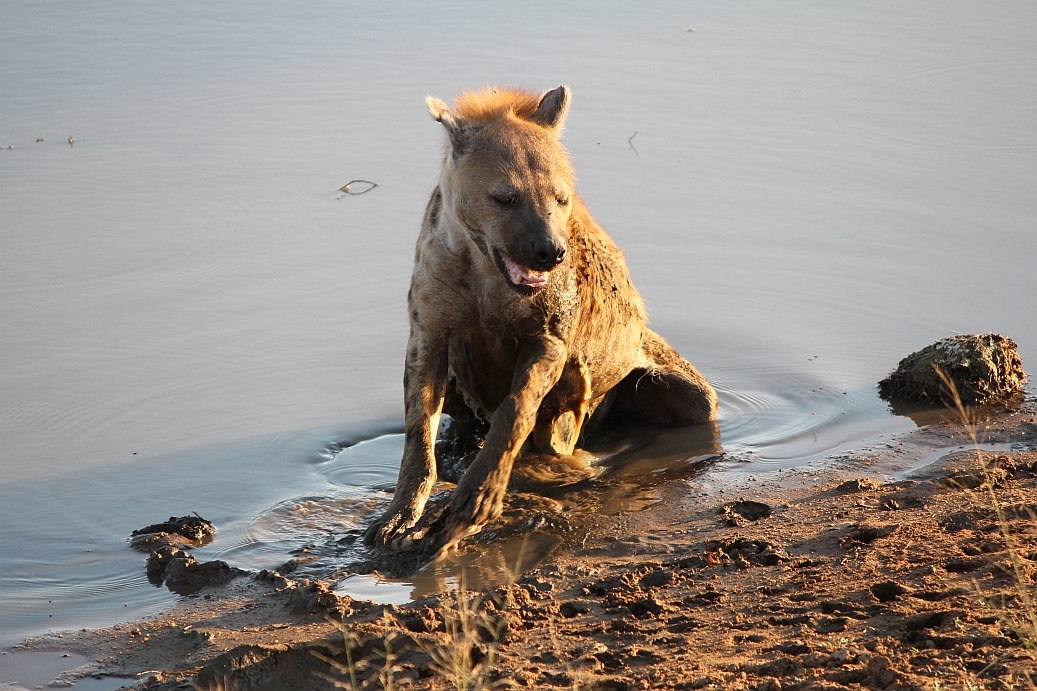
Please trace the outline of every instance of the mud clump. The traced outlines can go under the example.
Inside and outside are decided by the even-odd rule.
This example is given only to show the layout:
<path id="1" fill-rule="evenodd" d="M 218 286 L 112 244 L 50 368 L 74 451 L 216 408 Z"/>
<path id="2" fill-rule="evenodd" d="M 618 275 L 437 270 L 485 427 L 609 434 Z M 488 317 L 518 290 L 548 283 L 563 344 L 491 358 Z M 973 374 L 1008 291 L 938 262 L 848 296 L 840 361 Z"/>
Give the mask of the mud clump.
<path id="1" fill-rule="evenodd" d="M 132 531 L 129 541 L 131 547 L 143 551 L 151 551 L 166 546 L 190 548 L 207 544 L 213 540 L 216 532 L 215 525 L 196 514 L 191 516 L 171 517 L 166 522 L 150 525 L 144 528 Z"/>
<path id="2" fill-rule="evenodd" d="M 183 595 L 189 595 L 205 588 L 223 585 L 248 572 L 229 566 L 226 562 L 218 560 L 207 562 L 200 562 L 193 556 L 174 546 L 163 546 L 152 553 L 147 562 L 146 569 L 149 581 L 157 585 L 165 584 L 170 591 Z"/>
<path id="3" fill-rule="evenodd" d="M 937 373 L 937 368 L 952 381 L 962 404 L 974 405 L 1003 400 L 1019 392 L 1026 378 L 1016 344 L 1012 339 L 992 333 L 988 334 L 958 335 L 942 339 L 902 359 L 896 370 L 878 384 L 881 397 L 888 401 L 906 401 L 955 404 L 954 397 Z"/>
<path id="4" fill-rule="evenodd" d="M 214 525 L 196 514 L 179 518 L 171 517 L 165 523 L 154 524 L 132 532 L 132 536 L 157 533 L 175 533 L 196 542 L 201 542 L 212 539 L 216 532 Z"/>
<path id="5" fill-rule="evenodd" d="M 866 478 L 847 480 L 836 487 L 836 491 L 843 493 L 851 493 L 866 492 L 875 490 L 878 486 L 873 480 Z"/>
<path id="6" fill-rule="evenodd" d="M 255 577 L 255 581 L 272 584 L 286 600 L 286 608 L 295 616 L 308 616 L 318 614 L 329 616 L 333 615 L 339 620 L 354 611 L 352 607 L 352 598 L 334 593 L 324 581 L 307 579 L 295 580 L 286 577 L 276 571 L 261 570 Z"/>

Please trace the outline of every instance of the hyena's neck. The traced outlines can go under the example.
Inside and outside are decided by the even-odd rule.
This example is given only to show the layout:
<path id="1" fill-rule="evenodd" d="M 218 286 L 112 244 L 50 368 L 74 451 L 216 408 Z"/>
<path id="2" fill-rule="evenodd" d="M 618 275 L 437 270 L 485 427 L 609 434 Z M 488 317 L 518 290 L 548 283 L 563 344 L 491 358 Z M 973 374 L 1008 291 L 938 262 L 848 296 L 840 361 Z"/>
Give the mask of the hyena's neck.
<path id="1" fill-rule="evenodd" d="M 451 253 L 457 255 L 481 255 L 491 266 L 493 262 L 487 241 L 480 228 L 476 226 L 459 211 L 453 202 L 448 171 L 445 168 L 434 196 L 439 194 L 441 207 L 437 226 L 435 230 L 442 238 Z"/>
<path id="2" fill-rule="evenodd" d="M 438 235 L 452 254 L 457 255 L 463 253 L 470 243 L 467 239 L 468 233 L 464 223 L 451 202 L 448 183 L 442 178 L 440 184 L 433 193 L 431 205 L 436 207 L 434 214 L 430 214 L 426 219 L 426 223 L 430 224 L 430 230 Z"/>

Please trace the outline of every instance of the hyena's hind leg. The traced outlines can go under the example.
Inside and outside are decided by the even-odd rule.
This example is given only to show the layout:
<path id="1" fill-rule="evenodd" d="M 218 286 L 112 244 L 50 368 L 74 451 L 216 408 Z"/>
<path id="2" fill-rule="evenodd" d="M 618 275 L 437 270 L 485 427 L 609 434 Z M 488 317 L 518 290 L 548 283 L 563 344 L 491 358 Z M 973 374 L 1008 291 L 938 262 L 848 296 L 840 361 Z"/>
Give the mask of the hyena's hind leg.
<path id="1" fill-rule="evenodd" d="M 611 412 L 652 423 L 673 426 L 684 426 L 706 422 L 715 419 L 717 414 L 717 396 L 715 390 L 695 368 L 683 358 L 663 339 L 652 331 L 645 329 L 641 349 L 646 365 L 634 369 L 614 389 Z"/>

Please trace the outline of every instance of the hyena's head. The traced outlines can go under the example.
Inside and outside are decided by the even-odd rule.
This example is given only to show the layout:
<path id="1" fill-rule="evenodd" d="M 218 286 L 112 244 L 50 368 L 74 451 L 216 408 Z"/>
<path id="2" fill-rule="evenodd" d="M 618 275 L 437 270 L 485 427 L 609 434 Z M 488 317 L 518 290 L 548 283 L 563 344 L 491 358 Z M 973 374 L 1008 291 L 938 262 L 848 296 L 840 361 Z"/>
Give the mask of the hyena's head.
<path id="1" fill-rule="evenodd" d="M 558 141 L 570 100 L 568 87 L 562 85 L 541 95 L 517 90 L 491 88 L 478 92 L 465 92 L 455 101 L 453 110 L 441 101 L 430 97 L 426 100 L 432 116 L 444 125 L 449 135 L 449 148 L 440 185 L 446 210 L 462 222 L 467 237 L 517 291 L 529 296 L 548 284 L 551 271 L 565 262 L 569 243 L 568 230 L 574 192 L 574 175 L 566 152 Z"/>

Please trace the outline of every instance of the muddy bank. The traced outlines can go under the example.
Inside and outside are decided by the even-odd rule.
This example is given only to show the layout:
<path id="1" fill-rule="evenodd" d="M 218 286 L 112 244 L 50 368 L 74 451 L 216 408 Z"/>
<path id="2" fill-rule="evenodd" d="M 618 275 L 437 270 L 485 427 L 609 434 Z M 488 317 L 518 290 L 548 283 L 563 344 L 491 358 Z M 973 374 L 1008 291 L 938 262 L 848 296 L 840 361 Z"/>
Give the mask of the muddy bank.
<path id="1" fill-rule="evenodd" d="M 956 451 L 905 479 L 889 482 L 889 471 L 932 450 L 968 443 L 963 428 L 947 422 L 917 431 L 872 454 L 844 459 L 826 471 L 783 473 L 736 486 L 715 484 L 716 478 L 671 479 L 656 487 L 663 501 L 643 511 L 593 517 L 576 527 L 543 565 L 490 592 L 442 592 L 396 608 L 336 596 L 325 583 L 268 572 L 201 591 L 165 616 L 99 631 L 70 632 L 26 641 L 27 650 L 62 650 L 88 655 L 97 662 L 79 673 L 124 675 L 144 689 L 205 688 L 333 688 L 321 674 L 340 677 L 332 662 L 367 661 L 357 673 L 379 689 L 388 641 L 395 688 L 450 688 L 452 675 L 467 664 L 490 683 L 523 688 L 857 689 L 1014 688 L 1037 668 L 1028 640 L 1020 581 L 1033 594 L 1037 564 L 1037 406 L 1031 400 L 1018 408 L 988 415 L 979 426 L 981 444 L 1014 444 L 1014 451 Z M 993 508 L 987 480 L 992 481 L 1004 522 Z M 341 626 L 351 634 L 348 659 Z"/>

